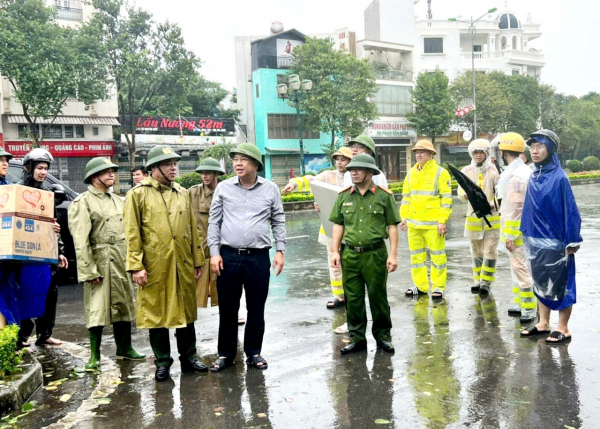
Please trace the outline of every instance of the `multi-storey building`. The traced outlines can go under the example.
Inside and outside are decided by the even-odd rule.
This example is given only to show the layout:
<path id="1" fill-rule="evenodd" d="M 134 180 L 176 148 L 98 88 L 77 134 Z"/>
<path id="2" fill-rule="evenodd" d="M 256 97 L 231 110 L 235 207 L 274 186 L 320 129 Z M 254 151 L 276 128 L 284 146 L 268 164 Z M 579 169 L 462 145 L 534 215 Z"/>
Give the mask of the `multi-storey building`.
<path id="1" fill-rule="evenodd" d="M 38 135 L 45 131 L 42 146 L 52 153 L 56 161 L 52 166 L 50 172 L 77 191 L 85 189 L 83 182 L 83 166 L 94 156 L 114 156 L 114 141 L 112 127 L 119 125 L 117 100 L 113 90 L 108 100 L 99 100 L 89 106 L 75 100 L 68 100 L 61 113 L 54 121 L 53 125 L 47 129 L 48 121 L 38 120 Z M 1 78 L 0 121 L 0 141 L 3 141 L 7 150 L 18 158 L 23 156 L 32 148 L 29 136 L 30 127 L 25 119 L 21 105 L 15 100 L 11 86 L 6 78 Z M 93 12 L 92 6 L 87 2 L 80 0 L 47 0 L 48 5 L 56 7 L 59 25 L 76 27 L 82 24 Z"/>

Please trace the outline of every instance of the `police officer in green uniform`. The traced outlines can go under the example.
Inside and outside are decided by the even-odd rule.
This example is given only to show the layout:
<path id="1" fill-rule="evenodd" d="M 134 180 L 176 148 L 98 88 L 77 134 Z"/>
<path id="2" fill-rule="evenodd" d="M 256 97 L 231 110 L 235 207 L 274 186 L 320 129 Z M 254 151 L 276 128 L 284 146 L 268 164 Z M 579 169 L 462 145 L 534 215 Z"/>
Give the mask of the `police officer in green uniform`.
<path id="1" fill-rule="evenodd" d="M 348 326 L 352 342 L 341 350 L 342 355 L 366 350 L 367 342 L 365 337 L 367 321 L 365 302 L 365 285 L 368 293 L 373 323 L 372 332 L 378 347 L 387 352 L 394 353 L 390 332 L 392 326 L 387 295 L 387 281 L 388 273 L 395 271 L 398 265 L 396 256 L 398 243 L 398 225 L 401 220 L 392 192 L 386 188 L 373 184 L 373 176 L 380 174 L 372 156 L 365 154 L 357 154 L 347 167 L 351 174 L 353 184 L 340 192 L 328 219 L 334 223 L 332 266 L 339 267 L 341 261 L 343 281 L 346 297 Z M 389 256 L 384 241 L 389 235 L 391 252 Z M 343 237 L 344 242 L 342 258 L 338 252 Z"/>

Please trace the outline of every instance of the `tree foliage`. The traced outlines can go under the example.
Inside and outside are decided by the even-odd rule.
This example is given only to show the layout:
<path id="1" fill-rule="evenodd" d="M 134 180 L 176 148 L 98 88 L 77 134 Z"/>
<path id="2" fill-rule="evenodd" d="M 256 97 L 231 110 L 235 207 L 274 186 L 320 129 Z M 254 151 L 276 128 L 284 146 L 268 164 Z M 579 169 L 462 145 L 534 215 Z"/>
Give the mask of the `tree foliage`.
<path id="1" fill-rule="evenodd" d="M 307 38 L 306 43 L 295 48 L 292 53 L 293 57 L 293 64 L 289 73 L 298 74 L 302 80 L 309 79 L 313 82 L 312 90 L 300 100 L 300 109 L 306 116 L 306 125 L 326 133 L 331 133 L 332 148 L 335 144 L 336 134 L 341 133 L 351 136 L 359 134 L 364 128 L 366 122 L 377 118 L 377 110 L 375 104 L 370 101 L 378 89 L 373 70 L 366 60 L 360 60 L 353 56 L 333 48 L 333 44 L 324 39 Z M 290 100 L 290 105 L 296 106 L 294 102 Z"/>
<path id="2" fill-rule="evenodd" d="M 94 26 L 83 24 L 80 29 L 63 28 L 55 21 L 55 10 L 46 6 L 44 0 L 0 0 L 0 74 L 6 78 L 13 90 L 16 101 L 21 104 L 24 115 L 32 130 L 29 134 L 35 147 L 44 139 L 37 132 L 37 126 L 44 120 L 48 122 L 47 129 L 61 113 L 67 100 L 71 99 L 90 104 L 99 99 L 105 99 L 108 94 L 109 74 L 106 65 L 106 51 L 100 42 L 100 34 Z"/>
<path id="3" fill-rule="evenodd" d="M 506 131 L 507 124 L 509 119 L 510 105 L 509 99 L 502 86 L 498 81 L 491 78 L 489 74 L 475 72 L 476 94 L 477 131 L 492 134 Z M 457 76 L 452 85 L 451 90 L 455 105 L 459 105 L 463 99 L 472 99 L 472 76 L 471 71 L 465 71 Z M 465 126 L 472 129 L 476 111 L 472 111 L 462 118 L 456 117 L 455 122 L 459 125 Z"/>
<path id="4" fill-rule="evenodd" d="M 227 175 L 233 170 L 233 166 L 229 154 L 237 145 L 233 143 L 227 143 L 223 137 L 222 142 L 215 145 L 205 150 L 202 154 L 201 160 L 206 158 L 211 157 L 217 160 L 225 160 L 225 169 Z"/>
<path id="5" fill-rule="evenodd" d="M 241 110 L 239 109 L 223 108 L 222 103 L 230 94 L 220 83 L 207 80 L 203 76 L 198 76 L 196 83 L 193 85 L 191 94 L 187 97 L 192 109 L 192 116 L 205 117 L 211 117 L 230 118 L 238 120 Z"/>
<path id="6" fill-rule="evenodd" d="M 103 43 L 109 53 L 109 65 L 110 71 L 116 82 L 119 108 L 120 114 L 129 117 L 130 128 L 125 131 L 130 161 L 133 167 L 135 160 L 136 115 L 157 115 L 172 116 L 192 114 L 192 108 L 187 98 L 198 78 L 199 59 L 186 47 L 179 26 L 168 22 L 156 23 L 149 12 L 126 3 L 122 0 L 94 0 L 93 4 L 97 10 L 90 23 L 103 34 Z"/>
<path id="7" fill-rule="evenodd" d="M 415 88 L 411 92 L 411 100 L 414 105 L 414 113 L 409 113 L 407 116 L 409 123 L 416 130 L 419 135 L 426 135 L 435 143 L 436 136 L 443 135 L 447 133 L 454 117 L 454 112 L 456 106 L 452 99 L 448 84 L 450 80 L 442 73 L 437 71 L 433 73 L 423 73 L 419 74 Z"/>

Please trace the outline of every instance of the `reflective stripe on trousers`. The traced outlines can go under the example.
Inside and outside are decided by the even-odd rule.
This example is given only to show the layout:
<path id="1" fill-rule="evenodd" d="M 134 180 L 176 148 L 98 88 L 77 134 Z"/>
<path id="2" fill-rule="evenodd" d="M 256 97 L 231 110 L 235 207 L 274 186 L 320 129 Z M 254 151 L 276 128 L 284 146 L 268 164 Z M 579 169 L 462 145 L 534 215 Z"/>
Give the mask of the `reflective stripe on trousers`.
<path id="1" fill-rule="evenodd" d="M 445 238 L 440 236 L 436 229 L 419 229 L 408 227 L 408 236 L 409 246 L 411 253 L 411 272 L 413 281 L 416 287 L 423 292 L 428 292 L 429 285 L 426 262 L 428 248 L 431 258 L 431 283 L 433 287 L 444 291 L 446 286 L 447 270 L 447 258 L 445 248 Z"/>

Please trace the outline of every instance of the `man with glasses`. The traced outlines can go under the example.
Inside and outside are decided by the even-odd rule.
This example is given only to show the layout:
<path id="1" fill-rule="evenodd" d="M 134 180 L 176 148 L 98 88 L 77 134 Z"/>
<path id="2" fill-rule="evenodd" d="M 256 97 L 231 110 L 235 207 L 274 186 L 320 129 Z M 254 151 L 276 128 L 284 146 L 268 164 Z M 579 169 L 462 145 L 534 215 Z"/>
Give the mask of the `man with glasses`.
<path id="1" fill-rule="evenodd" d="M 257 175 L 263 169 L 262 154 L 255 145 L 245 142 L 230 152 L 236 176 L 222 182 L 215 190 L 209 215 L 208 242 L 211 258 L 211 269 L 218 275 L 217 288 L 219 299 L 219 323 L 218 358 L 211 367 L 211 371 L 217 372 L 233 365 L 237 352 L 238 329 L 237 320 L 243 287 L 246 295 L 247 319 L 244 338 L 244 351 L 247 357 L 246 363 L 258 369 L 268 369 L 267 361 L 260 355 L 265 328 L 264 309 L 269 287 L 270 267 L 269 251 L 271 247 L 270 226 L 274 235 L 276 251 L 273 264 L 278 276 L 284 267 L 285 235 L 285 217 L 279 188 L 273 183 Z"/>
<path id="2" fill-rule="evenodd" d="M 127 194 L 124 211 L 125 233 L 127 248 L 127 270 L 133 273 L 133 282 L 139 286 L 137 305 L 137 327 L 148 329 L 156 367 L 155 380 L 160 382 L 170 379 L 170 367 L 173 362 L 170 351 L 169 329 L 175 329 L 182 372 L 207 372 L 208 368 L 199 362 L 196 356 L 196 340 L 194 324 L 197 318 L 195 281 L 200 277 L 205 259 L 202 249 L 202 241 L 198 235 L 188 192 L 174 181 L 177 174 L 179 157 L 168 145 L 157 145 L 149 151 L 147 164 L 151 174 Z"/>
<path id="3" fill-rule="evenodd" d="M 371 137 L 364 135 L 359 135 L 359 136 L 349 141 L 346 146 L 350 148 L 353 156 L 355 156 L 362 153 L 367 154 L 376 159 L 376 145 Z M 375 175 L 372 179 L 374 184 L 380 186 L 387 188 L 388 186 L 388 182 L 382 171 L 381 174 Z M 343 188 L 353 186 L 351 175 L 349 171 L 347 171 L 344 176 Z"/>

